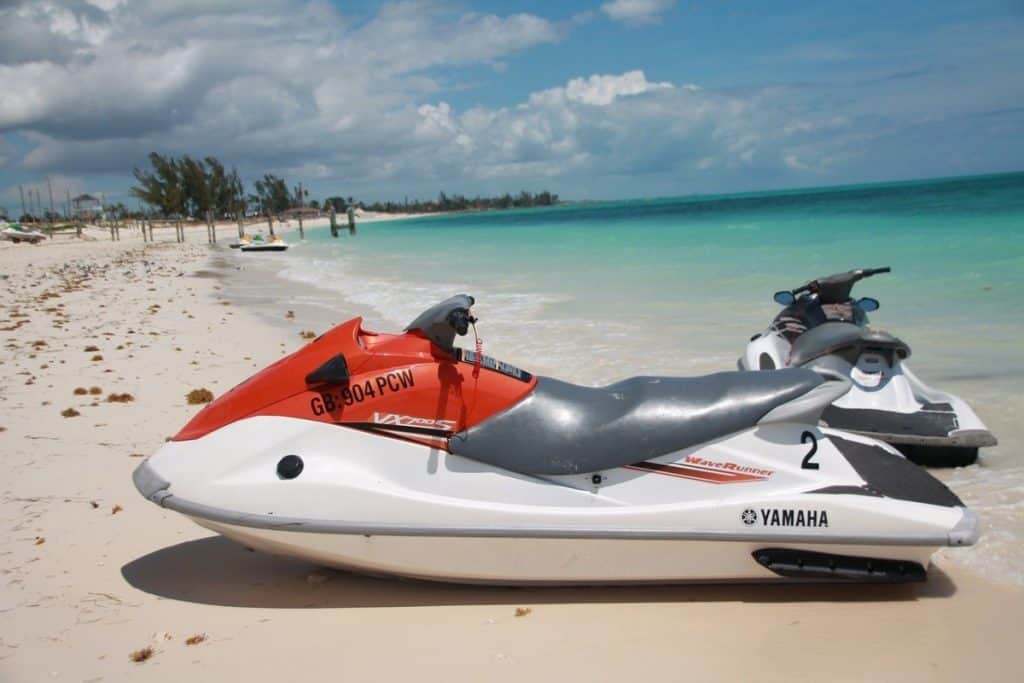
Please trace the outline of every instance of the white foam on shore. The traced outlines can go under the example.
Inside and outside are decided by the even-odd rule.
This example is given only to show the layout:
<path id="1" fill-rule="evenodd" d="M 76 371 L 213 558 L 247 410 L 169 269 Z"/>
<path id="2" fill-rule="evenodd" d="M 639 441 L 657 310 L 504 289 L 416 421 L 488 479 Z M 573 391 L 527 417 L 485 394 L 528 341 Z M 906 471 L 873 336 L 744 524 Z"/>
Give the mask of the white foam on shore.
<path id="1" fill-rule="evenodd" d="M 987 457 L 985 465 L 974 465 L 936 474 L 979 516 L 982 534 L 977 545 L 969 549 L 943 549 L 942 554 L 948 560 L 969 568 L 977 574 L 1009 584 L 1024 585 L 1024 543 L 1021 538 L 1024 518 L 1024 467 L 1016 466 L 1005 467 L 997 456 Z"/>

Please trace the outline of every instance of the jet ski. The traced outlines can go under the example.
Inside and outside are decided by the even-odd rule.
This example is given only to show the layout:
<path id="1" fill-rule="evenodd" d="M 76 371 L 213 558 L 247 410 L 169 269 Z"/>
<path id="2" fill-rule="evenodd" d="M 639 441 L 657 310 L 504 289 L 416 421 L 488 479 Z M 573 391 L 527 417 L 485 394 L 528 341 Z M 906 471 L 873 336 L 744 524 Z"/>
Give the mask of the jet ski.
<path id="1" fill-rule="evenodd" d="M 738 365 L 741 370 L 765 370 L 794 367 L 808 367 L 824 373 L 834 373 L 851 381 L 852 389 L 823 411 L 822 420 L 831 427 L 876 438 L 895 445 L 904 455 L 919 464 L 933 466 L 959 466 L 975 463 L 979 448 L 997 445 L 997 440 L 963 399 L 924 384 L 904 362 L 912 354 L 908 344 L 887 332 L 869 326 L 868 313 L 881 307 L 877 299 L 850 297 L 853 286 L 862 279 L 891 271 L 887 267 L 849 271 L 811 281 L 793 290 L 776 292 L 773 299 L 784 307 L 767 330 L 752 337 Z"/>
<path id="2" fill-rule="evenodd" d="M 232 249 L 238 249 L 245 245 L 251 244 L 252 240 L 251 236 L 247 234 L 243 234 L 242 236 L 235 241 L 230 243 L 229 246 Z"/>
<path id="3" fill-rule="evenodd" d="M 0 233 L 0 237 L 15 243 L 26 242 L 33 244 L 38 243 L 46 239 L 46 235 L 40 231 L 27 229 L 19 223 L 8 223 Z"/>
<path id="4" fill-rule="evenodd" d="M 365 330 L 361 317 L 345 322 L 260 372 L 208 405 L 132 474 L 143 497 L 251 548 L 353 571 L 465 583 L 524 584 L 750 581 L 906 582 L 924 580 L 931 553 L 940 547 L 972 545 L 978 533 L 976 518 L 948 488 L 882 442 L 818 426 L 819 414 L 849 388 L 849 381 L 798 368 L 769 373 L 727 372 L 696 378 L 634 377 L 603 387 L 587 387 L 537 375 L 483 354 L 478 337 L 474 351 L 455 346 L 455 340 L 476 328 L 472 296 L 458 295 L 425 310 L 399 335 Z"/>
<path id="5" fill-rule="evenodd" d="M 249 242 L 239 244 L 240 251 L 245 252 L 269 252 L 284 251 L 288 249 L 289 245 L 279 236 L 274 236 L 269 239 L 264 238 L 262 234 L 255 234 Z"/>

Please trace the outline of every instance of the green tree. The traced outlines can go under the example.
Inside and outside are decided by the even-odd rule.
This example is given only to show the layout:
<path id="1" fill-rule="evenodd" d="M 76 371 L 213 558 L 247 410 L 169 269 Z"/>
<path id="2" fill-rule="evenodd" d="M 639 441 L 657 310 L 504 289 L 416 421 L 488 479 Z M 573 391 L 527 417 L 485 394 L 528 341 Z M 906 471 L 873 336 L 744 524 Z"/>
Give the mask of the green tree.
<path id="1" fill-rule="evenodd" d="M 139 184 L 131 188 L 130 193 L 165 216 L 181 215 L 185 213 L 183 187 L 181 169 L 175 159 L 151 152 L 149 158 L 153 171 L 145 171 L 134 167 L 133 174 Z"/>
<path id="2" fill-rule="evenodd" d="M 257 180 L 254 184 L 263 212 L 278 214 L 290 208 L 290 197 L 287 185 L 284 180 L 272 174 L 265 174 L 262 179 Z"/>

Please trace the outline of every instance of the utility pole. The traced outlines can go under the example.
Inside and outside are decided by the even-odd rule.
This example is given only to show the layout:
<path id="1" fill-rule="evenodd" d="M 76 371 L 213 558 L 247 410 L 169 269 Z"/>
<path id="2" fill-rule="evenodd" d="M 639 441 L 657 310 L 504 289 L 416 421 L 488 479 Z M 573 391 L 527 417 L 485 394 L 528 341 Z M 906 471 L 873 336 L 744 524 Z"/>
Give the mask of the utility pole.
<path id="1" fill-rule="evenodd" d="M 299 181 L 298 188 L 299 209 L 298 216 L 298 220 L 300 239 L 304 239 L 303 220 L 303 212 L 304 208 L 303 193 L 302 183 Z"/>

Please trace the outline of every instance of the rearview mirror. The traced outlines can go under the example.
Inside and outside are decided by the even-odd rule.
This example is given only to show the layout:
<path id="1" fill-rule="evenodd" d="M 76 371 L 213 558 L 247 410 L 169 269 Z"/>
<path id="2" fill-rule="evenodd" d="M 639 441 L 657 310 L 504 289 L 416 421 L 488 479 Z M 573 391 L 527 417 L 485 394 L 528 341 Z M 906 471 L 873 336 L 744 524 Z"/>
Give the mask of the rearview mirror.
<path id="1" fill-rule="evenodd" d="M 789 305 L 795 302 L 795 297 L 788 289 L 774 293 L 773 300 L 781 305 Z"/>
<path id="2" fill-rule="evenodd" d="M 863 298 L 859 299 L 858 304 L 863 311 L 868 312 L 878 310 L 880 306 L 880 302 L 876 299 L 868 297 Z"/>

